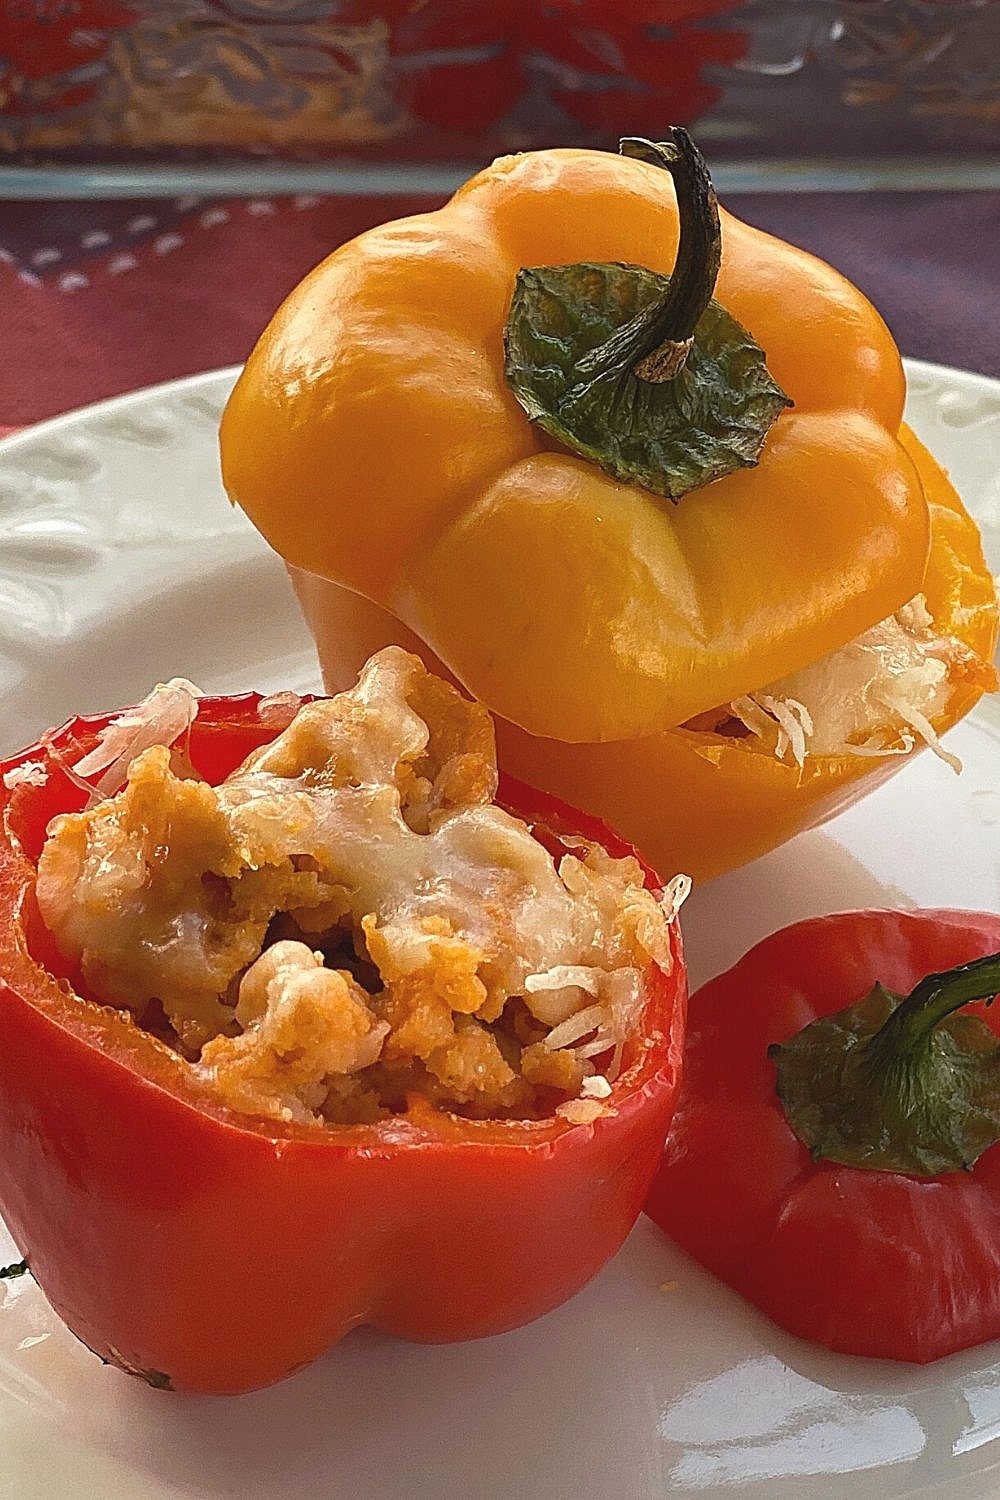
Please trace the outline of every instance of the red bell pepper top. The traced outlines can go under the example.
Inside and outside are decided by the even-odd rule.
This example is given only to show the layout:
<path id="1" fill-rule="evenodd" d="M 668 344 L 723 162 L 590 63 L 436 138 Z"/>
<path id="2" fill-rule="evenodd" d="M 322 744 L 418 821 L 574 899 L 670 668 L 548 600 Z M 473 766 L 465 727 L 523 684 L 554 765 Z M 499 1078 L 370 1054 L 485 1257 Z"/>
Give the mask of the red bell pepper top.
<path id="1" fill-rule="evenodd" d="M 366 1126 L 286 1125 L 234 1113 L 193 1083 L 180 1059 L 120 1012 L 82 1000 L 40 919 L 33 895 L 35 865 L 52 816 L 81 808 L 86 795 L 63 770 L 92 748 L 111 715 L 72 721 L 8 763 L 0 774 L 40 761 L 46 782 L 0 788 L 0 1212 L 54 1309 L 96 1354 L 158 1385 L 209 1392 L 239 1392 L 272 1383 L 321 1354 L 354 1326 L 367 1323 L 416 1341 L 450 1341 L 498 1333 L 532 1320 L 572 1296 L 616 1252 L 638 1216 L 669 1125 L 680 1075 L 686 992 L 679 932 L 672 927 L 673 971 L 650 970 L 640 1034 L 628 1044 L 604 1114 L 587 1125 L 561 1119 L 468 1121 L 431 1108 Z M 206 780 L 217 782 L 286 726 L 296 707 L 247 696 L 202 699 L 190 738 L 191 760 Z M 499 802 L 532 825 L 549 848 L 570 833 L 596 840 L 616 857 L 633 852 L 603 826 L 516 782 L 502 779 Z"/>
<path id="2" fill-rule="evenodd" d="M 663 1162 L 646 1205 L 648 1214 L 696 1259 L 791 1332 L 843 1352 L 924 1363 L 1000 1335 L 1000 1147 L 990 1145 L 969 1170 L 922 1177 L 816 1160 L 791 1129 L 776 1091 L 776 1067 L 767 1050 L 867 995 L 877 983 L 904 995 L 925 978 L 1000 950 L 1000 915 L 937 910 L 903 911 L 870 910 L 844 913 L 798 923 L 767 938 L 691 999 L 684 1086 Z M 962 1012 L 980 1016 L 993 1033 L 1000 1034 L 1000 1013 L 981 1004 Z"/>

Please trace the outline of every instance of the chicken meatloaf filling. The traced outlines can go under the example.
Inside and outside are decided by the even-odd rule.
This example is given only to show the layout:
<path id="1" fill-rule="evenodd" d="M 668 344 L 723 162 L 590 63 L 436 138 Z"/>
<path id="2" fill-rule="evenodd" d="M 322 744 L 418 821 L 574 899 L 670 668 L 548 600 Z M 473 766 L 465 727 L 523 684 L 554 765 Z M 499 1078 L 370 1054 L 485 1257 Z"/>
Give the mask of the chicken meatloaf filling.
<path id="1" fill-rule="evenodd" d="M 366 1122 L 405 1112 L 418 1100 L 475 1118 L 591 1117 L 600 1110 L 644 1003 L 644 977 L 651 964 L 671 965 L 669 926 L 686 889 L 680 876 L 660 899 L 646 887 L 638 860 L 612 858 L 598 845 L 574 838 L 552 853 L 528 825 L 496 804 L 496 758 L 491 718 L 398 647 L 371 658 L 351 691 L 301 706 L 288 726 L 216 787 L 192 775 L 182 730 L 197 710 L 187 684 L 171 684 L 106 732 L 115 756 L 98 787 L 125 781 L 114 794 L 53 821 L 39 862 L 37 896 L 43 919 L 92 998 L 125 1010 L 177 1051 L 217 1097 L 234 1110 L 290 1121 Z M 156 744 L 158 712 L 169 726 Z"/>

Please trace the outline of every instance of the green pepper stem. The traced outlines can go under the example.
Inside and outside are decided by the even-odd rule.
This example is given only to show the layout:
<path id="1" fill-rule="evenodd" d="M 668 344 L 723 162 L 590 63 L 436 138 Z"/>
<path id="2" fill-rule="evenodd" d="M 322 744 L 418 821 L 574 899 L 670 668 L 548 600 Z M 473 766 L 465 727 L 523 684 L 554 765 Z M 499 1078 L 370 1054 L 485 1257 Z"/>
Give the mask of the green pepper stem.
<path id="1" fill-rule="evenodd" d="M 717 200 L 705 160 L 684 128 L 674 125 L 662 143 L 632 136 L 620 139 L 620 154 L 639 160 L 650 160 L 671 174 L 675 186 L 680 228 L 678 249 L 668 291 L 659 303 L 637 315 L 580 361 L 579 373 L 585 376 L 605 367 L 628 367 L 637 378 L 657 385 L 675 378 L 683 368 L 692 345 L 694 330 L 712 297 L 720 265 L 721 237 Z"/>
<path id="2" fill-rule="evenodd" d="M 864 1067 L 869 1076 L 887 1067 L 918 1063 L 930 1046 L 934 1030 L 947 1016 L 974 1001 L 991 1000 L 1000 992 L 1000 954 L 993 954 L 947 971 L 926 976 L 892 1012 L 884 1023 L 865 1045 Z"/>
<path id="3" fill-rule="evenodd" d="M 861 1169 L 929 1177 L 972 1168 L 984 1151 L 1000 1142 L 1000 1039 L 980 1017 L 952 1015 L 974 1001 L 991 1001 L 1000 991 L 1000 952 L 943 972 L 927 975 L 904 998 L 877 983 L 867 995 L 841 1011 L 818 1018 L 787 1041 L 768 1048 L 777 1065 L 776 1088 L 788 1124 L 814 1157 Z"/>

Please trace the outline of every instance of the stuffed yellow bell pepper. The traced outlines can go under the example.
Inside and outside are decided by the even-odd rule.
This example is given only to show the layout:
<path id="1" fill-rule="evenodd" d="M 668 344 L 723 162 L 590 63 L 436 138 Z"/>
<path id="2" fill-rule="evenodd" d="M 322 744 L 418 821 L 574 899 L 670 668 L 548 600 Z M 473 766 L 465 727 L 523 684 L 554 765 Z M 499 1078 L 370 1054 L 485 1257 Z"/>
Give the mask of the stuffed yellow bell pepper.
<path id="1" fill-rule="evenodd" d="M 500 717 L 500 744 L 510 770 L 611 820 L 651 856 L 706 875 L 742 862 L 845 806 L 949 726 L 992 684 L 997 602 L 974 525 L 935 462 L 901 426 L 905 382 L 894 341 L 873 307 L 831 267 L 720 212 L 700 154 L 678 128 L 663 142 L 623 141 L 621 155 L 563 149 L 501 159 L 467 183 L 443 209 L 373 229 L 335 252 L 290 295 L 257 345 L 225 411 L 221 437 L 225 486 L 296 573 L 333 687 L 352 649 L 415 638 Z"/>

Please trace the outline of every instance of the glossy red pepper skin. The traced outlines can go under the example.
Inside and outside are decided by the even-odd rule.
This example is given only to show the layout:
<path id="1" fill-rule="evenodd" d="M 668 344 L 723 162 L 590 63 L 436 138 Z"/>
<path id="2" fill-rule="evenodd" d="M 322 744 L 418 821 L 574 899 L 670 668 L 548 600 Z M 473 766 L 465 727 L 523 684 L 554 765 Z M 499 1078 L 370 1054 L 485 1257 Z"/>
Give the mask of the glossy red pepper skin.
<path id="1" fill-rule="evenodd" d="M 686 1250 L 791 1332 L 845 1353 L 923 1363 L 1000 1336 L 1000 1146 L 988 1149 L 971 1171 L 923 1179 L 814 1161 L 789 1128 L 775 1091 L 775 1065 L 766 1055 L 771 1042 L 784 1042 L 818 1017 L 838 1011 L 869 992 L 876 980 L 899 993 L 908 993 L 922 977 L 1000 950 L 1000 916 L 965 911 L 854 911 L 802 922 L 769 937 L 692 997 L 683 1096 L 645 1211 Z M 1000 1007 L 969 1006 L 1000 1034 Z"/>
<path id="2" fill-rule="evenodd" d="M 2 795 L 0 854 L 0 1211 L 48 1299 L 78 1337 L 104 1359 L 178 1390 L 237 1393 L 272 1383 L 319 1356 L 355 1325 L 371 1324 L 407 1339 L 431 1342 L 475 1338 L 520 1326 L 563 1302 L 591 1278 L 620 1246 L 640 1211 L 673 1109 L 681 1061 L 686 993 L 679 935 L 672 974 L 651 973 L 640 1038 L 627 1054 L 604 1116 L 589 1126 L 565 1122 L 469 1122 L 431 1110 L 372 1126 L 281 1126 L 233 1113 L 196 1088 L 175 1056 L 120 1014 L 79 999 L 38 915 L 33 896 L 34 866 L 51 816 L 83 805 L 83 794 L 58 767 L 91 747 L 108 717 L 75 720 L 4 767 L 41 759 L 50 773 L 45 786 L 20 785 Z M 275 711 L 252 696 L 203 700 L 191 736 L 191 759 L 208 780 L 218 781 L 286 724 L 293 710 Z M 544 829 L 596 838 L 615 855 L 630 851 L 605 828 L 540 794 L 509 780 L 500 789 L 505 806 Z"/>

